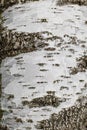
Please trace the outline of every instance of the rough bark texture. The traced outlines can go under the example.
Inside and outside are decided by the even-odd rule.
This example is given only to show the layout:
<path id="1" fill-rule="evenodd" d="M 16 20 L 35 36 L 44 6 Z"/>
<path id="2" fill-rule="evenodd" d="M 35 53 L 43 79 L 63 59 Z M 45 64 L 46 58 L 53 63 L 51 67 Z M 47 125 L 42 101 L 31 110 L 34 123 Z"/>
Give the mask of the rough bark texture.
<path id="1" fill-rule="evenodd" d="M 59 5 L 72 4 L 85 5 L 87 5 L 87 0 L 58 0 L 57 4 Z"/>
<path id="2" fill-rule="evenodd" d="M 79 98 L 76 104 L 74 104 L 76 105 L 67 109 L 62 110 L 62 111 L 57 114 L 55 114 L 55 113 L 51 115 L 50 119 L 40 121 L 36 127 L 37 129 L 50 130 L 87 130 L 87 97 L 81 97 L 83 98 Z"/>

